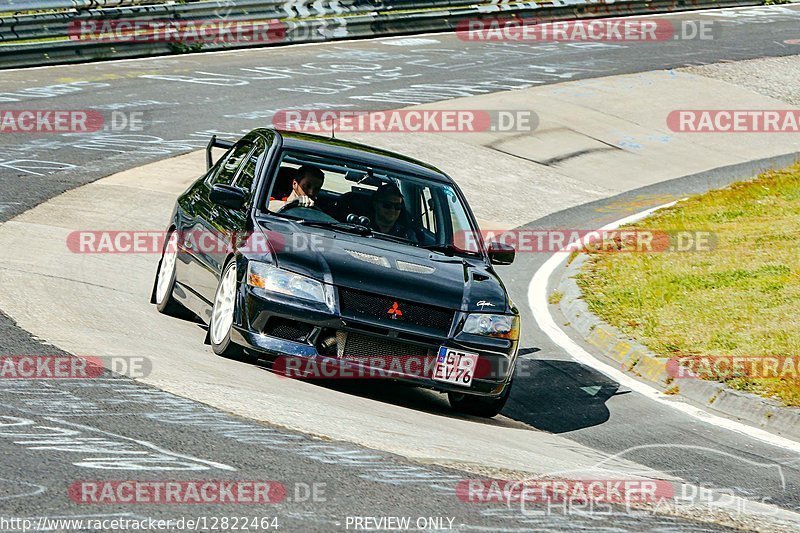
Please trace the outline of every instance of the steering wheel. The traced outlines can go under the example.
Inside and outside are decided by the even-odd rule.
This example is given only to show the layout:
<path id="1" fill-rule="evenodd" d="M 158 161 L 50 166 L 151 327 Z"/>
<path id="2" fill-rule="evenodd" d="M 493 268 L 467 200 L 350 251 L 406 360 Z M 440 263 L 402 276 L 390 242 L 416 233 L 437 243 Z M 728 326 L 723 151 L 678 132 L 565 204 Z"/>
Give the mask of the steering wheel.
<path id="1" fill-rule="evenodd" d="M 300 199 L 296 199 L 281 207 L 278 212 L 282 212 L 297 208 L 306 209 L 313 209 L 320 210 L 316 203 L 310 206 L 300 206 Z"/>
<path id="2" fill-rule="evenodd" d="M 295 200 L 288 203 L 278 210 L 278 213 L 285 213 L 291 211 L 298 210 L 298 213 L 293 213 L 292 216 L 320 222 L 334 222 L 338 221 L 329 215 L 316 204 L 309 206 L 303 206 L 299 205 L 299 201 Z"/>

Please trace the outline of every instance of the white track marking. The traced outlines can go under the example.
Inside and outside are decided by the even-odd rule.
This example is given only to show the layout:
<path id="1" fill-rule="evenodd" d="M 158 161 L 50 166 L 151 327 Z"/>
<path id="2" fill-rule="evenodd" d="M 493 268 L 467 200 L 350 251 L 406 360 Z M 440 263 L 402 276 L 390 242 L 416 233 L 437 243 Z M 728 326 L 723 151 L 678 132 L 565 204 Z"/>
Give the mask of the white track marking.
<path id="1" fill-rule="evenodd" d="M 7 482 L 17 485 L 26 485 L 31 487 L 35 487 L 35 490 L 28 492 L 9 495 L 0 496 L 0 500 L 8 500 L 18 498 L 34 496 L 45 493 L 48 489 L 44 486 L 40 485 L 26 482 L 18 480 L 12 480 L 8 479 L 0 478 L 0 481 Z"/>
<path id="2" fill-rule="evenodd" d="M 53 417 L 44 417 L 44 419 L 53 422 L 82 429 L 87 431 L 94 432 L 120 439 L 130 441 L 163 454 L 178 458 L 184 459 L 227 471 L 236 471 L 236 468 L 220 463 L 195 457 L 190 455 L 182 454 L 165 449 L 147 441 L 132 438 L 106 431 L 94 427 L 76 423 Z"/>
<path id="3" fill-rule="evenodd" d="M 575 360 L 596 370 L 617 382 L 649 399 L 676 410 L 703 422 L 744 435 L 765 443 L 800 454 L 800 443 L 795 441 L 737 421 L 713 414 L 692 405 L 678 401 L 656 389 L 626 374 L 620 370 L 597 359 L 570 338 L 555 322 L 549 311 L 547 297 L 548 280 L 553 273 L 568 257 L 569 253 L 561 252 L 550 257 L 535 274 L 529 284 L 528 295 L 529 306 L 536 321 L 540 328 L 553 342 L 564 350 Z M 657 210 L 673 206 L 676 202 L 672 202 L 633 215 L 604 226 L 600 230 L 613 230 L 623 225 L 635 222 L 648 216 Z"/>

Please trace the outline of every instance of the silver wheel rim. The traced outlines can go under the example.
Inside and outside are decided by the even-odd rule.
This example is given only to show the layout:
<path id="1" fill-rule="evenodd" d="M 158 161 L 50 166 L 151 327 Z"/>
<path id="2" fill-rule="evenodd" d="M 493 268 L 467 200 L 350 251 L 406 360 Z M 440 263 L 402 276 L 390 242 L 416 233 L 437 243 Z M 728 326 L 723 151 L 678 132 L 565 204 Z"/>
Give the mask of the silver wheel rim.
<path id="1" fill-rule="evenodd" d="M 167 298 L 176 265 L 178 236 L 177 232 L 173 232 L 170 237 L 163 254 L 159 270 L 156 291 L 156 301 L 159 305 Z"/>
<path id="2" fill-rule="evenodd" d="M 233 263 L 225 272 L 222 280 L 216 294 L 211 323 L 211 339 L 214 345 L 219 345 L 224 341 L 230 330 L 233 324 L 236 287 L 236 267 Z"/>

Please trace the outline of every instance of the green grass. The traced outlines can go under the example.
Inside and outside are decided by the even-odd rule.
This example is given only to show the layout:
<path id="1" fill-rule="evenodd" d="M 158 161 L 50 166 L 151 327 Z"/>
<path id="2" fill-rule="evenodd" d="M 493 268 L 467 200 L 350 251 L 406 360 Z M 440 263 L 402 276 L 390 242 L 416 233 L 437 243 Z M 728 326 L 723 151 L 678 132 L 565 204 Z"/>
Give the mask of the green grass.
<path id="1" fill-rule="evenodd" d="M 557 290 L 555 290 L 549 295 L 548 299 L 548 303 L 552 305 L 556 305 L 560 303 L 564 296 L 562 292 Z"/>
<path id="2" fill-rule="evenodd" d="M 592 254 L 578 280 L 590 310 L 663 357 L 690 356 L 800 356 L 800 184 L 800 163 L 784 170 L 768 172 L 753 180 L 694 197 L 630 227 L 645 230 L 706 230 L 716 233 L 716 249 L 705 252 L 619 253 Z M 725 382 L 731 387 L 777 398 L 789 405 L 800 406 L 800 380 L 786 379 L 736 378 Z"/>

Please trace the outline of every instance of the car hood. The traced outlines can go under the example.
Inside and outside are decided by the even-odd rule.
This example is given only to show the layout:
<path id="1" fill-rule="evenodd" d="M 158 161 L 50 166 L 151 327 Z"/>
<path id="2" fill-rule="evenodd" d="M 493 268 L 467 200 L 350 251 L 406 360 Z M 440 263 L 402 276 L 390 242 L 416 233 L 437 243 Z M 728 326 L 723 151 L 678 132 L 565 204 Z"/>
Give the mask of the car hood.
<path id="1" fill-rule="evenodd" d="M 304 226 L 293 221 L 270 217 L 259 221 L 259 227 L 269 243 L 273 254 L 272 260 L 281 268 L 339 286 L 403 300 L 459 310 L 507 313 L 511 311 L 505 288 L 493 270 L 480 258 L 454 257 L 373 237 L 364 237 L 327 229 Z"/>

